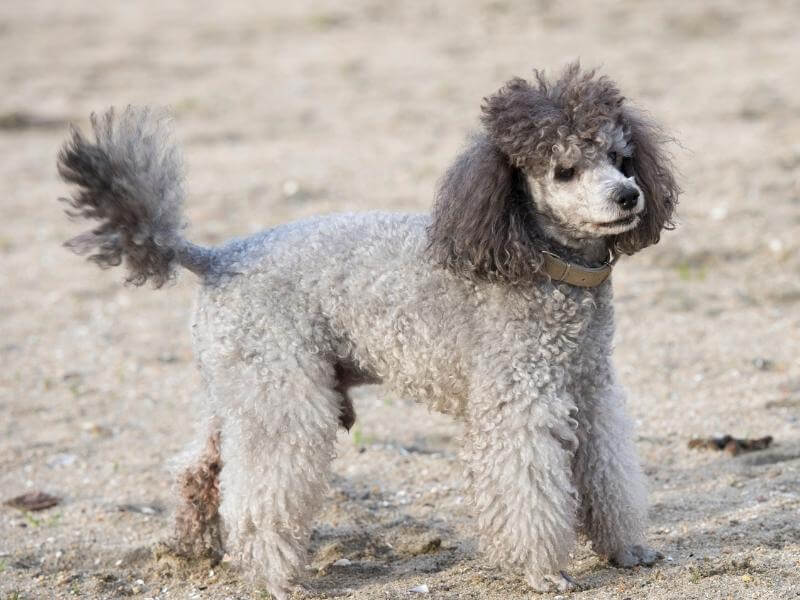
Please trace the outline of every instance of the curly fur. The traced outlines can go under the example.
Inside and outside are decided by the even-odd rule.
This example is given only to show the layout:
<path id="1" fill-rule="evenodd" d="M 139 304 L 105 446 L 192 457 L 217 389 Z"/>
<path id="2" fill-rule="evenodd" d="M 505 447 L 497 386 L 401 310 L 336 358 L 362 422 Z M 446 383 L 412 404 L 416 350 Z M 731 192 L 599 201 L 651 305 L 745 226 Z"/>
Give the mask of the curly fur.
<path id="1" fill-rule="evenodd" d="M 479 135 L 446 173 L 437 192 L 429 234 L 430 242 L 429 249 L 436 261 L 459 275 L 471 278 L 500 279 L 519 282 L 538 269 L 542 260 L 538 253 L 537 229 L 531 224 L 535 216 L 530 209 L 527 184 L 520 171 L 511 168 L 508 157 L 485 135 Z"/>
<path id="2" fill-rule="evenodd" d="M 536 277 L 543 263 L 537 251 L 548 247 L 547 240 L 537 239 L 537 229 L 531 226 L 532 215 L 528 207 L 536 203 L 525 182 L 524 172 L 542 178 L 556 161 L 567 166 L 604 156 L 612 141 L 602 133 L 620 127 L 631 149 L 632 166 L 636 179 L 648 201 L 640 224 L 634 230 L 609 238 L 609 248 L 617 253 L 632 254 L 659 241 L 661 230 L 673 226 L 672 218 L 679 192 L 665 144 L 669 140 L 656 125 L 627 104 L 614 83 L 606 77 L 597 77 L 594 71 L 581 72 L 578 63 L 569 66 L 555 83 L 549 83 L 542 71 L 535 71 L 535 84 L 519 78 L 512 79 L 498 93 L 483 100 L 482 119 L 486 133 L 477 137 L 449 170 L 439 185 L 430 233 L 430 252 L 435 261 L 463 276 L 480 279 L 498 279 L 513 283 Z"/>
<path id="3" fill-rule="evenodd" d="M 62 148 L 58 158 L 58 172 L 64 180 L 77 186 L 80 190 L 70 199 L 62 199 L 72 207 L 68 215 L 102 221 L 99 226 L 66 242 L 67 246 L 79 254 L 94 253 L 88 258 L 103 268 L 118 266 L 124 258 L 130 272 L 127 282 L 139 286 L 150 280 L 157 289 L 173 277 L 176 265 L 181 264 L 193 270 L 207 269 L 208 253 L 184 240 L 179 234 L 184 225 L 181 214 L 184 195 L 181 157 L 177 148 L 170 143 L 165 117 L 154 114 L 148 109 L 129 107 L 116 119 L 113 107 L 101 118 L 91 114 L 91 123 L 96 140 L 93 144 L 74 128 L 71 140 Z"/>
<path id="4" fill-rule="evenodd" d="M 180 503 L 175 515 L 176 548 L 180 553 L 188 555 L 210 555 L 214 558 L 221 558 L 223 549 L 221 526 L 219 516 L 220 495 L 219 484 L 219 475 L 222 468 L 220 449 L 220 433 L 216 425 L 211 428 L 205 447 L 199 455 L 194 457 L 190 465 L 181 472 L 178 480 Z"/>
<path id="5" fill-rule="evenodd" d="M 192 330 L 195 352 L 208 390 L 205 411 L 214 416 L 216 427 L 206 452 L 197 452 L 182 478 L 178 531 L 189 549 L 206 536 L 218 501 L 226 551 L 278 598 L 286 598 L 302 564 L 312 521 L 326 488 L 338 426 L 350 427 L 355 419 L 347 389 L 365 382 L 379 382 L 464 422 L 463 458 L 466 481 L 484 548 L 491 559 L 521 571 L 535 590 L 571 589 L 573 582 L 562 572 L 580 529 L 588 535 L 597 551 L 620 565 L 651 564 L 659 555 L 645 546 L 646 492 L 612 359 L 613 316 L 611 280 L 591 289 L 553 282 L 540 271 L 543 250 L 589 265 L 603 259 L 608 251 L 632 253 L 658 241 L 661 229 L 670 226 L 678 192 L 658 129 L 631 109 L 610 80 L 570 66 L 554 84 L 538 72 L 534 84 L 516 78 L 483 103 L 483 129 L 442 178 L 432 215 L 334 215 L 283 225 L 215 249 L 201 249 L 181 239 L 180 192 L 176 153 L 147 112 L 129 109 L 117 124 L 112 113 L 94 122 L 98 142 L 90 144 L 76 132 L 61 156 L 61 173 L 80 188 L 72 204 L 84 215 L 104 222 L 85 240 L 102 266 L 128 260 L 132 283 L 167 281 L 177 263 L 188 267 L 201 277 Z"/>

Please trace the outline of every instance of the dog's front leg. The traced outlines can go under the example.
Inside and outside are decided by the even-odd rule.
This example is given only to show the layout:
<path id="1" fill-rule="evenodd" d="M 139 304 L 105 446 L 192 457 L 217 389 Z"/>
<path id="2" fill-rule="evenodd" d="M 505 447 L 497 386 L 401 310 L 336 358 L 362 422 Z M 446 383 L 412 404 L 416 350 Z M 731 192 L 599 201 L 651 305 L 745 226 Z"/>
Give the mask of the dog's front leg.
<path id="1" fill-rule="evenodd" d="M 631 424 L 625 410 L 622 390 L 610 375 L 608 384 L 601 387 L 602 391 L 578 412 L 580 441 L 575 463 L 575 480 L 581 496 L 581 520 L 583 529 L 592 541 L 594 550 L 619 566 L 651 565 L 663 555 L 645 545 L 645 536 L 647 505 L 646 484 L 635 449 Z"/>
<path id="2" fill-rule="evenodd" d="M 494 561 L 524 570 L 529 584 L 538 591 L 567 591 L 576 585 L 563 571 L 576 537 L 577 495 L 573 485 L 571 467 L 576 443 L 575 422 L 571 415 L 574 409 L 553 391 L 550 384 L 537 386 L 532 376 L 519 371 L 508 376 L 514 383 L 491 389 L 482 389 L 480 397 L 470 398 L 463 456 L 479 528 L 488 556 Z"/>

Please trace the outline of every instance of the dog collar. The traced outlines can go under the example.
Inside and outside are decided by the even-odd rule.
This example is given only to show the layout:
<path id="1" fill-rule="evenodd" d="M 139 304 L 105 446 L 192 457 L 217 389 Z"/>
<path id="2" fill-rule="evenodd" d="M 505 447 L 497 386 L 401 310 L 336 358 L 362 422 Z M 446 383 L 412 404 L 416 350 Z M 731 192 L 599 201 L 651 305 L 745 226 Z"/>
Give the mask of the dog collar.
<path id="1" fill-rule="evenodd" d="M 575 286 L 588 288 L 600 286 L 611 274 L 616 257 L 610 256 L 608 261 L 599 267 L 585 267 L 568 262 L 549 252 L 543 250 L 544 260 L 541 268 L 554 282 L 563 282 Z"/>

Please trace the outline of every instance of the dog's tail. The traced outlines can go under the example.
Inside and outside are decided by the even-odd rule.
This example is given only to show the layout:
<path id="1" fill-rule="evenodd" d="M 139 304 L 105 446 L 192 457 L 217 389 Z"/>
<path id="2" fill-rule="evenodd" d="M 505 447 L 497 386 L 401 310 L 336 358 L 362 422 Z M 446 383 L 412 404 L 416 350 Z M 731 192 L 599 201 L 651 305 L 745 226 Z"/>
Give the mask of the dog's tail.
<path id="1" fill-rule="evenodd" d="M 183 238 L 181 231 L 185 226 L 181 210 L 184 196 L 182 162 L 179 150 L 171 140 L 167 117 L 146 108 L 129 107 L 117 116 L 113 107 L 100 117 L 92 113 L 91 122 L 95 138 L 92 142 L 74 127 L 71 137 L 63 146 L 58 157 L 58 171 L 64 180 L 78 186 L 71 199 L 62 199 L 70 204 L 69 216 L 100 220 L 98 227 L 68 241 L 65 245 L 79 254 L 90 254 L 89 259 L 104 268 L 120 265 L 124 258 L 129 273 L 127 281 L 138 286 L 150 280 L 156 289 L 174 277 L 177 265 L 181 265 L 203 277 L 214 269 L 214 251 L 194 245 Z"/>

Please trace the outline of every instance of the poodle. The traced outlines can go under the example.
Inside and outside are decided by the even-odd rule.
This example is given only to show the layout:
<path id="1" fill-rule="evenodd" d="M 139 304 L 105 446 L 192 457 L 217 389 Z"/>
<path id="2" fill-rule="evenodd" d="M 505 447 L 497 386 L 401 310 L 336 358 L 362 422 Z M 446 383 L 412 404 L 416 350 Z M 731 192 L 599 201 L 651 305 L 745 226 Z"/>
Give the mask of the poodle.
<path id="1" fill-rule="evenodd" d="M 663 229 L 671 228 L 679 193 L 663 130 L 627 102 L 613 82 L 574 63 L 553 80 L 536 70 L 531 81 L 515 78 L 482 102 L 481 127 L 440 181 L 431 214 L 345 214 L 313 217 L 208 249 L 183 238 L 181 161 L 162 114 L 134 107 L 92 118 L 94 141 L 75 130 L 59 154 L 59 173 L 76 188 L 68 213 L 101 222 L 66 244 L 104 268 L 126 262 L 130 284 L 162 286 L 183 266 L 200 279 L 192 326 L 193 349 L 207 389 L 202 431 L 180 480 L 176 527 L 177 546 L 188 552 L 225 552 L 279 599 L 287 598 L 304 560 L 313 520 L 327 487 L 338 427 L 351 428 L 356 417 L 348 391 L 355 385 L 383 382 L 405 396 L 463 421 L 463 473 L 482 547 L 490 560 L 521 572 L 535 591 L 569 590 L 578 585 L 564 570 L 579 533 L 587 535 L 596 552 L 623 567 L 652 564 L 662 555 L 645 545 L 646 491 L 621 388 L 611 360 L 614 323 L 610 273 L 618 255 L 630 255 L 657 242 Z"/>

